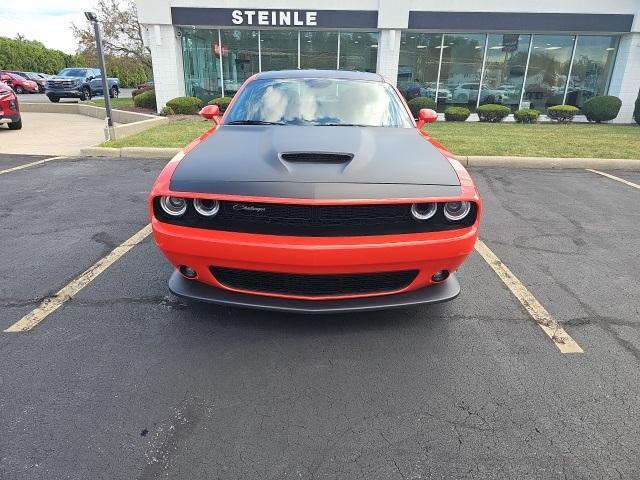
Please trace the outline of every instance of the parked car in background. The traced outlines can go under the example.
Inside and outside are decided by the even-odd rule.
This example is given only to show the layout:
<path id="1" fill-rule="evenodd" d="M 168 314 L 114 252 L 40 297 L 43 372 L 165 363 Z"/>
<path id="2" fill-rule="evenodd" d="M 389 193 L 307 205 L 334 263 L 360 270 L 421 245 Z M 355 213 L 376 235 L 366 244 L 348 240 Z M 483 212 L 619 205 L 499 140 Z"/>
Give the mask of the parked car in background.
<path id="1" fill-rule="evenodd" d="M 9 72 L 23 77 L 28 80 L 34 81 L 38 86 L 38 90 L 41 94 L 45 89 L 45 79 L 37 74 L 32 72 L 20 71 L 11 70 Z"/>
<path id="2" fill-rule="evenodd" d="M 0 124 L 7 124 L 10 130 L 18 130 L 22 128 L 21 116 L 19 110 L 19 105 L 17 96 L 11 88 L 3 82 L 0 82 Z"/>
<path id="3" fill-rule="evenodd" d="M 37 93 L 39 90 L 37 83 L 22 76 L 17 74 L 6 71 L 2 71 L 0 74 L 0 79 L 5 83 L 11 87 L 15 92 L 19 94 L 26 93 Z"/>
<path id="4" fill-rule="evenodd" d="M 152 80 L 149 80 L 136 86 L 137 90 L 144 91 L 149 90 L 154 88 L 154 81 Z"/>
<path id="5" fill-rule="evenodd" d="M 64 68 L 56 75 L 47 80 L 45 86 L 45 93 L 51 102 L 57 102 L 62 98 L 78 98 L 81 100 L 89 100 L 95 96 L 102 96 L 104 95 L 100 69 L 92 68 Z M 116 98 L 119 94 L 119 82 L 118 78 L 107 78 L 108 86 L 108 95 L 112 98 Z"/>
<path id="6" fill-rule="evenodd" d="M 437 89 L 438 102 L 451 102 L 453 97 L 451 92 L 445 84 L 440 83 Z M 436 94 L 436 83 L 435 82 L 428 84 L 424 96 L 435 100 Z"/>
<path id="7" fill-rule="evenodd" d="M 454 89 L 453 96 L 453 101 L 456 103 L 474 103 L 477 101 L 480 90 L 480 83 L 464 83 L 459 85 Z M 499 104 L 508 103 L 509 95 L 505 90 L 496 89 L 483 86 L 480 95 L 480 99 L 481 103 L 495 103 Z"/>

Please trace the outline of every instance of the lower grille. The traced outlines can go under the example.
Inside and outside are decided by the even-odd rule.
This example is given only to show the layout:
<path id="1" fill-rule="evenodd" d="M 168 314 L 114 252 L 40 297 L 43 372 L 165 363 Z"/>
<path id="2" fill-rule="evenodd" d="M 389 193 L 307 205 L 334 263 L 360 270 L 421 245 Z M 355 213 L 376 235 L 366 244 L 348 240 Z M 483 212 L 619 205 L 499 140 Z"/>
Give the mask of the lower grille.
<path id="1" fill-rule="evenodd" d="M 411 284 L 418 274 L 418 270 L 349 274 L 306 275 L 235 269 L 219 267 L 210 267 L 211 272 L 218 281 L 225 286 L 234 289 L 265 293 L 312 297 L 368 294 L 390 292 L 404 289 Z"/>

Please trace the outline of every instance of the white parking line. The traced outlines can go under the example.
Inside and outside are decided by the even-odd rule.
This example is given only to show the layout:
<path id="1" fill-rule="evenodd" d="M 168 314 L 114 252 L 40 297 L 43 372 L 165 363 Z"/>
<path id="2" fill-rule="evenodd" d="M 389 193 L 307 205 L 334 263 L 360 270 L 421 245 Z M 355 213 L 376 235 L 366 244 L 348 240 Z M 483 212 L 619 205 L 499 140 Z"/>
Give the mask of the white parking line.
<path id="1" fill-rule="evenodd" d="M 41 165 L 51 161 L 56 160 L 66 159 L 68 157 L 61 156 L 57 156 L 36 161 L 10 168 L 4 170 L 0 170 L 0 175 L 20 170 L 34 166 Z"/>
<path id="2" fill-rule="evenodd" d="M 550 315 L 542 305 L 499 258 L 494 253 L 485 243 L 478 239 L 476 244 L 475 249 L 484 259 L 525 308 L 531 316 L 554 343 L 562 353 L 583 353 L 582 349 L 571 337 Z"/>
<path id="3" fill-rule="evenodd" d="M 622 178 L 594 169 L 586 169 L 586 170 L 596 174 L 598 174 L 619 182 L 623 183 L 627 185 L 635 188 L 640 189 L 640 185 L 637 184 L 626 180 Z"/>
<path id="4" fill-rule="evenodd" d="M 3 331 L 7 333 L 24 332 L 31 330 L 49 315 L 55 311 L 73 297 L 99 275 L 120 258 L 135 246 L 144 240 L 151 232 L 151 226 L 147 225 L 104 257 L 99 260 L 79 276 L 73 280 L 55 294 L 44 299 L 39 306 L 12 325 Z"/>

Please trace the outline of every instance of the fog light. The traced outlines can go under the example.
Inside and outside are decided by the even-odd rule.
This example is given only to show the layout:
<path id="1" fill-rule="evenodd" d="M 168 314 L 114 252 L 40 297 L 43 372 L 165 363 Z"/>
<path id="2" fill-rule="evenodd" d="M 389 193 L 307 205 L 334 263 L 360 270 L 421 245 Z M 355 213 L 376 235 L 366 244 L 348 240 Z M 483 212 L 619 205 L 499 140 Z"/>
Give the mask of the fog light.
<path id="1" fill-rule="evenodd" d="M 432 281 L 437 282 L 441 282 L 447 279 L 449 275 L 449 271 L 447 270 L 441 270 L 437 272 L 432 276 Z"/>
<path id="2" fill-rule="evenodd" d="M 189 266 L 183 265 L 181 266 L 180 266 L 179 270 L 183 276 L 184 276 L 191 279 L 195 278 L 197 276 L 197 272 Z"/>

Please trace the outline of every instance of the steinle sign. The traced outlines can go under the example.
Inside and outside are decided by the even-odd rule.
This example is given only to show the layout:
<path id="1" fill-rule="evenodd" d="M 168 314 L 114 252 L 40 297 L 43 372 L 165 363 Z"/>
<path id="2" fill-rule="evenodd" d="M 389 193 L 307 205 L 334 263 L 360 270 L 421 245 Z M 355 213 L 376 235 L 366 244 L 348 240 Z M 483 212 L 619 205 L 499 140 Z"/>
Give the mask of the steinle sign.
<path id="1" fill-rule="evenodd" d="M 233 24 L 238 25 L 285 26 L 317 26 L 317 11 L 290 11 L 268 10 L 233 10 L 231 14 Z"/>

